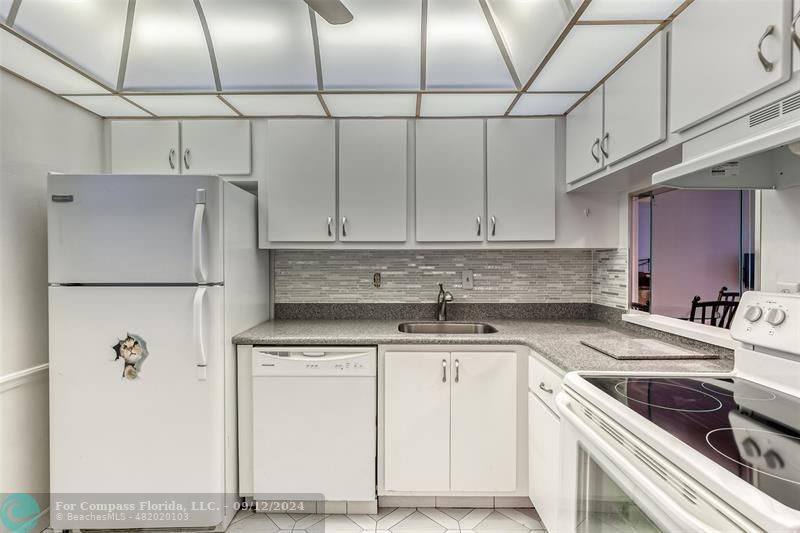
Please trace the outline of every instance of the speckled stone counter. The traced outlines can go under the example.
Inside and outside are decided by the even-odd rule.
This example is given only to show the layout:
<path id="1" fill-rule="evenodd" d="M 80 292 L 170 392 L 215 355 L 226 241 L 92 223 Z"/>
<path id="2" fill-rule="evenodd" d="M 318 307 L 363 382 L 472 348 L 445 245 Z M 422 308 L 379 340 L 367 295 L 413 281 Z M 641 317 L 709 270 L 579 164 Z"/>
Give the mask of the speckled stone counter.
<path id="1" fill-rule="evenodd" d="M 686 347 L 706 353 L 720 353 L 720 359 L 670 360 L 618 360 L 582 345 L 580 341 L 615 334 L 643 337 L 642 335 L 595 320 L 490 320 L 486 320 L 498 329 L 498 333 L 478 335 L 461 335 L 409 334 L 398 331 L 399 320 L 281 320 L 264 322 L 234 337 L 233 343 L 251 345 L 339 345 L 432 344 L 521 345 L 528 346 L 565 372 L 577 370 L 618 372 L 623 371 L 706 372 L 727 372 L 733 369 L 733 356 L 731 351 L 688 341 L 674 343 L 679 346 Z"/>

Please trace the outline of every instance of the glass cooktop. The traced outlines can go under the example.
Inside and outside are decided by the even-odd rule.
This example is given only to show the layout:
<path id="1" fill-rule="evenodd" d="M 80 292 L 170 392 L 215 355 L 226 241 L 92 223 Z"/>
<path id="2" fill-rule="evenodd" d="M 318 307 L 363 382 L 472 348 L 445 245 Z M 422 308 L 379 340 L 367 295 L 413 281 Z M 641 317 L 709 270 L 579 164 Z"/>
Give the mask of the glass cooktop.
<path id="1" fill-rule="evenodd" d="M 685 377 L 624 378 L 617 376 L 583 376 L 585 380 L 726 469 L 788 507 L 800 510 L 800 399 L 739 378 Z"/>

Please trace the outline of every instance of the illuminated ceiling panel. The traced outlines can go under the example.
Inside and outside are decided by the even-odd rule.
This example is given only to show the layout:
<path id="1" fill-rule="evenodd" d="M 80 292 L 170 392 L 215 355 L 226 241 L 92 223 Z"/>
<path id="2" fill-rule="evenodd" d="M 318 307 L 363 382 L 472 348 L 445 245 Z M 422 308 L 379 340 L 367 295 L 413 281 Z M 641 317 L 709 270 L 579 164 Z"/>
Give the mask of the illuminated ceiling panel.
<path id="1" fill-rule="evenodd" d="M 682 4 L 684 0 L 593 0 L 581 16 L 580 20 L 663 20 L 667 18 Z"/>
<path id="2" fill-rule="evenodd" d="M 571 14 L 565 7 L 563 0 L 487 0 L 508 49 L 517 74 L 524 84 L 538 66 L 569 19 Z"/>
<path id="3" fill-rule="evenodd" d="M 421 0 L 346 0 L 347 7 L 354 15 L 353 21 L 343 25 L 330 25 L 317 16 L 322 70 L 325 89 L 418 89 L 420 84 Z"/>
<path id="4" fill-rule="evenodd" d="M 0 66 L 5 68 L 57 94 L 73 94 L 78 93 L 101 94 L 108 92 L 99 85 L 24 41 L 8 31 L 0 29 Z"/>
<path id="5" fill-rule="evenodd" d="M 124 36 L 128 5 L 128 0 L 82 0 L 78 1 L 50 0 L 28 0 L 21 3 L 15 22 L 14 28 L 35 40 L 59 56 L 78 66 L 100 81 L 111 87 L 116 86 Z"/>
<path id="6" fill-rule="evenodd" d="M 209 52 L 199 16 L 192 0 L 137 0 L 124 86 L 125 90 L 215 90 L 215 85 Z"/>
<path id="7" fill-rule="evenodd" d="M 317 89 L 316 69 L 309 11 L 307 5 L 300 1 L 228 0 L 202 0 L 202 5 L 208 24 L 219 68 L 222 88 L 226 90 L 244 90 L 267 89 L 276 90 Z"/>
<path id="8" fill-rule="evenodd" d="M 498 116 L 503 115 L 514 98 L 515 93 L 505 93 L 501 94 L 422 94 L 421 116 L 428 117 L 486 116 Z"/>
<path id="9" fill-rule="evenodd" d="M 645 39 L 658 26 L 649 24 L 629 24 L 625 25 L 596 25 L 574 26 L 531 86 L 530 90 L 543 92 L 564 91 L 587 91 L 591 89 Z"/>
<path id="10" fill-rule="evenodd" d="M 103 117 L 150 117 L 151 115 L 131 103 L 120 97 L 111 95 L 92 95 L 90 96 L 65 96 L 66 99 L 81 106 L 94 113 Z"/>
<path id="11" fill-rule="evenodd" d="M 244 95 L 228 94 L 223 97 L 245 116 L 325 116 L 322 106 L 316 94 L 298 95 L 286 95 L 250 94 Z"/>
<path id="12" fill-rule="evenodd" d="M 515 89 L 513 81 L 478 1 L 448 0 L 429 0 L 427 24 L 427 59 L 426 80 L 427 88 L 454 89 L 459 88 Z"/>

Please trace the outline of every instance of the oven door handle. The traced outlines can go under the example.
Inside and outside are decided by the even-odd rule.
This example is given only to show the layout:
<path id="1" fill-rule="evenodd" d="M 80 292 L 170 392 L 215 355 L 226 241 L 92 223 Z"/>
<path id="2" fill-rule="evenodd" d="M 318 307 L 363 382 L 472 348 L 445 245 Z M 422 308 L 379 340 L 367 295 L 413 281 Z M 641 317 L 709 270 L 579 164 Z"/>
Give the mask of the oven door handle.
<path id="1" fill-rule="evenodd" d="M 566 422 L 570 424 L 589 441 L 593 450 L 588 450 L 591 456 L 596 457 L 598 452 L 623 472 L 623 477 L 628 479 L 614 479 L 628 494 L 636 502 L 634 495 L 641 494 L 647 494 L 649 500 L 659 504 L 647 509 L 648 513 L 658 514 L 663 521 L 681 526 L 685 530 L 700 533 L 716 533 L 718 529 L 702 522 L 673 500 L 681 495 L 669 494 L 665 492 L 634 467 L 630 468 L 630 462 L 612 446 L 603 439 L 598 437 L 595 431 L 584 422 L 572 409 L 573 400 L 565 393 L 561 392 L 555 398 L 558 409 L 562 416 L 562 423 Z M 680 522 L 675 524 L 675 517 L 679 517 Z"/>

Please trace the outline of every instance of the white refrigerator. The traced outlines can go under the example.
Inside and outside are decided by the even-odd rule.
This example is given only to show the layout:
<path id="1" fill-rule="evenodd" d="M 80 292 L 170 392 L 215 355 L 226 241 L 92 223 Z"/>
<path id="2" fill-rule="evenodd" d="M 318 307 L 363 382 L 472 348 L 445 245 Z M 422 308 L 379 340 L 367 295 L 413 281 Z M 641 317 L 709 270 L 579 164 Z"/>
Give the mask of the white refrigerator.
<path id="1" fill-rule="evenodd" d="M 233 516 L 237 489 L 235 391 L 236 361 L 232 335 L 269 318 L 268 253 L 257 249 L 257 197 L 215 176 L 169 175 L 74 175 L 52 174 L 48 176 L 48 230 L 51 516 L 53 529 L 162 528 L 205 527 L 223 530 Z"/>

